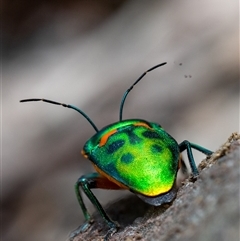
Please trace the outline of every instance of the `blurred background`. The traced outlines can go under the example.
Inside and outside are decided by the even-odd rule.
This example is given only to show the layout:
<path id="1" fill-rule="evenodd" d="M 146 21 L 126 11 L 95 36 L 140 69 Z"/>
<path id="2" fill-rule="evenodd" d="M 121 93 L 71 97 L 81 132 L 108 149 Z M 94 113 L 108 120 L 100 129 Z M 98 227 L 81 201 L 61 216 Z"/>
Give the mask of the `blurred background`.
<path id="1" fill-rule="evenodd" d="M 65 103 L 76 105 L 88 114 L 99 128 L 118 120 L 120 101 L 125 90 L 147 69 L 166 60 L 168 64 L 151 72 L 138 84 L 127 98 L 122 118 L 140 118 L 160 123 L 179 143 L 185 139 L 215 150 L 224 143 L 232 132 L 239 131 L 239 16 L 238 1 L 209 0 L 183 0 L 179 1 L 141 0 L 102 0 L 42 1 L 16 0 L 2 2 L 2 123 L 2 169 L 1 173 L 2 185 L 2 233 L 4 241 L 20 240 L 33 241 L 67 240 L 68 233 L 83 222 L 83 217 L 74 192 L 74 185 L 79 176 L 93 171 L 90 162 L 81 156 L 80 152 L 86 140 L 95 133 L 89 123 L 80 115 L 72 110 L 40 102 L 18 103 L 21 98 L 47 98 Z M 121 196 L 127 192 L 96 190 L 95 193 L 103 205 Z M 204 156 L 195 152 L 196 163 L 201 161 Z M 93 207 L 87 202 L 92 213 Z"/>

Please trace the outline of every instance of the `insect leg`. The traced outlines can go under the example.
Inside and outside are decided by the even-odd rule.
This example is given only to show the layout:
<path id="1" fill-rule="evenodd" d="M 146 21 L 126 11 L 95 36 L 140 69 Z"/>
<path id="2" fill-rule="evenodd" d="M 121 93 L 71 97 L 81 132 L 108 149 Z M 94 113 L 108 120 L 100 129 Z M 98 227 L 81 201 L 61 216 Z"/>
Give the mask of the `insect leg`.
<path id="1" fill-rule="evenodd" d="M 213 152 L 203 147 L 185 140 L 181 143 L 179 145 L 180 152 L 187 150 L 187 153 L 191 169 L 194 176 L 197 176 L 199 173 L 194 160 L 192 152 L 192 148 L 197 150 L 207 155 L 211 155 Z"/>
<path id="2" fill-rule="evenodd" d="M 77 198 L 83 212 L 84 216 L 86 220 L 84 224 L 82 225 L 77 229 L 70 235 L 70 238 L 73 238 L 78 234 L 85 231 L 90 227 L 93 222 L 93 221 L 84 203 L 80 192 L 80 188 L 82 189 L 85 194 L 89 199 L 91 202 L 99 212 L 102 217 L 107 224 L 110 229 L 109 230 L 105 238 L 106 240 L 113 234 L 117 231 L 118 227 L 118 225 L 111 220 L 108 216 L 95 196 L 90 189 L 96 188 L 111 189 L 120 189 L 120 187 L 116 185 L 117 184 L 111 182 L 106 178 L 97 173 L 92 173 L 87 175 L 81 176 L 78 180 L 75 185 L 75 190 Z"/>

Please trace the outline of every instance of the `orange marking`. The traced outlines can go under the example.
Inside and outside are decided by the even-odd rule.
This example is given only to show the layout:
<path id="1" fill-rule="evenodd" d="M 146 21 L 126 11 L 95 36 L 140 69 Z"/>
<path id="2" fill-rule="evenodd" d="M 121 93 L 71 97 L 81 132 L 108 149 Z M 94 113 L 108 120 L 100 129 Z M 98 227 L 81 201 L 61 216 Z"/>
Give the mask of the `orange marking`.
<path id="1" fill-rule="evenodd" d="M 96 184 L 96 188 L 106 189 L 111 190 L 118 190 L 122 188 L 120 187 L 114 183 L 110 181 L 105 177 L 101 176 L 101 177 L 97 179 Z"/>
<path id="2" fill-rule="evenodd" d="M 115 130 L 110 131 L 101 138 L 100 141 L 99 145 L 100 147 L 106 144 L 107 141 L 110 136 L 117 132 L 117 129 L 113 129 Z"/>
<path id="3" fill-rule="evenodd" d="M 93 165 L 94 167 L 97 172 L 101 175 L 106 178 L 111 182 L 115 184 L 119 187 L 123 189 L 129 189 L 128 187 L 119 182 L 113 178 L 111 177 L 100 169 L 94 164 Z"/>
<path id="4" fill-rule="evenodd" d="M 141 122 L 139 123 L 134 124 L 134 126 L 141 126 L 145 127 L 149 129 L 151 129 L 151 127 L 145 123 Z"/>
<path id="5" fill-rule="evenodd" d="M 83 151 L 85 150 L 82 150 L 81 153 L 84 157 L 88 159 L 88 155 Z"/>

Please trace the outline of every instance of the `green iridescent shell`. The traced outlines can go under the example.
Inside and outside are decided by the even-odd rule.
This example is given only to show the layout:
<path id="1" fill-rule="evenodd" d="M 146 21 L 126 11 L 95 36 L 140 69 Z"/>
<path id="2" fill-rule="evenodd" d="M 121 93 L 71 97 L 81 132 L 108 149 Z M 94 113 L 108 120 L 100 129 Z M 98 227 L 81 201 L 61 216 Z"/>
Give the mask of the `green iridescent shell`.
<path id="1" fill-rule="evenodd" d="M 155 196 L 169 191 L 172 187 L 175 181 L 178 168 L 179 152 L 178 144 L 162 127 L 155 123 L 150 123 L 143 120 L 135 119 L 131 120 L 126 120 L 109 125 L 104 128 L 87 141 L 83 148 L 83 152 L 107 177 L 109 176 L 111 180 L 116 180 L 116 183 L 120 183 L 135 192 L 148 196 Z"/>

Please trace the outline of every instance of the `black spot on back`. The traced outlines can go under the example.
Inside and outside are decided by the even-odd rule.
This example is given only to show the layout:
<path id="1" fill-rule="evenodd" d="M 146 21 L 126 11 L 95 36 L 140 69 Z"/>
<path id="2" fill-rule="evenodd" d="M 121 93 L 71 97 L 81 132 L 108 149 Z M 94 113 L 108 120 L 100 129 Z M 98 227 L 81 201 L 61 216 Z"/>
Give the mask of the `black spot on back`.
<path id="1" fill-rule="evenodd" d="M 145 131 L 141 134 L 145 137 L 151 139 L 159 139 L 159 134 L 153 131 L 146 130 L 148 131 Z"/>
<path id="2" fill-rule="evenodd" d="M 151 147 L 152 152 L 155 153 L 161 153 L 163 149 L 160 145 L 155 144 L 154 143 Z"/>
<path id="3" fill-rule="evenodd" d="M 133 144 L 137 144 L 141 142 L 142 142 L 142 138 L 138 137 L 134 132 L 134 129 L 127 129 L 123 131 L 123 132 L 127 134 L 130 144 L 135 145 Z"/>
<path id="4" fill-rule="evenodd" d="M 108 145 L 107 149 L 107 153 L 110 154 L 111 154 L 115 152 L 125 144 L 125 141 L 123 140 L 119 140 L 115 141 L 112 143 Z"/>
<path id="5" fill-rule="evenodd" d="M 123 154 L 121 158 L 121 160 L 122 162 L 127 164 L 132 162 L 134 160 L 134 156 L 132 154 L 128 153 L 124 154 Z"/>

